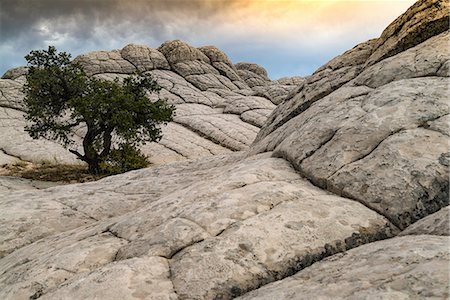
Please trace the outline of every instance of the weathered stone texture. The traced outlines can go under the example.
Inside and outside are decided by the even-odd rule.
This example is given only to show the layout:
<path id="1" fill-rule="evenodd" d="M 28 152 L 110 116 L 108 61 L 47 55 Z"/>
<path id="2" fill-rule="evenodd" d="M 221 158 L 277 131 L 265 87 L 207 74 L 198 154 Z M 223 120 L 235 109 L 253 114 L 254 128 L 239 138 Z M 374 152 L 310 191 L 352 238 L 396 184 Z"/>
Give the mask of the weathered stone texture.
<path id="1" fill-rule="evenodd" d="M 448 152 L 448 126 L 445 122 L 449 114 L 448 94 L 449 78 L 438 76 L 438 70 L 450 58 L 448 48 L 449 35 L 446 31 L 414 47 L 363 69 L 356 78 L 325 96 L 313 101 L 305 100 L 317 97 L 317 91 L 306 92 L 304 86 L 300 93 L 276 108 L 261 131 L 252 147 L 252 153 L 273 151 L 275 157 L 283 157 L 292 163 L 295 168 L 317 185 L 339 195 L 356 199 L 387 217 L 397 226 L 403 228 L 448 204 L 448 179 L 449 167 L 445 159 Z M 296 104 L 287 110 L 283 119 L 281 109 L 291 101 Z M 281 120 L 276 129 L 274 123 L 268 126 L 271 120 Z M 340 65 L 334 60 L 328 65 Z M 267 133 L 271 127 L 275 131 Z"/>
<path id="2" fill-rule="evenodd" d="M 377 62 L 413 47 L 432 37 L 449 30 L 449 21 L 450 5 L 449 1 L 443 0 L 419 0 L 410 8 L 387 27 L 383 32 L 374 47 L 374 51 L 366 63 L 367 65 L 371 65 Z"/>
<path id="3" fill-rule="evenodd" d="M 153 161 L 162 165 L 105 178 L 97 182 L 53 187 L 15 178 L 0 178 L 0 299 L 233 299 L 436 299 L 449 298 L 449 129 L 449 35 L 441 26 L 448 8 L 447 1 L 421 0 L 386 29 L 380 38 L 363 43 L 337 57 L 306 78 L 285 78 L 271 82 L 262 66 L 246 63 L 232 64 L 224 53 L 212 46 L 195 48 L 180 41 L 165 42 L 158 50 L 132 44 L 119 51 L 90 53 L 76 59 L 90 65 L 92 75 L 107 80 L 122 79 L 136 69 L 150 73 L 162 87 L 161 93 L 149 95 L 149 102 L 163 97 L 177 107 L 177 116 L 163 130 L 164 136 L 159 142 L 145 145 L 142 151 L 152 155 Z M 55 161 L 70 161 L 56 144 L 30 140 L 25 134 L 20 89 L 24 82 L 22 71 L 12 71 L 0 80 L 0 162 L 16 162 L 53 157 Z"/>
<path id="4" fill-rule="evenodd" d="M 130 74 L 136 71 L 136 67 L 131 63 L 123 58 L 118 50 L 113 51 L 101 51 L 91 52 L 87 54 L 78 56 L 74 60 L 75 63 L 79 63 L 84 69 L 88 75 L 92 75 L 104 73 Z"/>
<path id="5" fill-rule="evenodd" d="M 448 262 L 449 258 L 449 237 L 441 237 L 422 235 L 395 238 L 365 245 L 349 251 L 343 254 L 339 254 L 319 262 L 289 278 L 266 286 L 238 298 L 240 300 L 254 300 L 323 299 L 445 299 L 449 297 L 449 274 Z"/>
<path id="6" fill-rule="evenodd" d="M 265 154 L 242 160 L 242 155 L 223 156 L 195 161 L 180 162 L 110 177 L 94 183 L 62 186 L 44 190 L 24 190 L 7 193 L 0 201 L 1 220 L 8 226 L 2 228 L 2 258 L 0 262 L 0 295 L 3 299 L 32 297 L 37 294 L 45 298 L 85 297 L 89 295 L 109 295 L 112 291 L 128 299 L 136 289 L 150 297 L 168 297 L 175 292 L 182 299 L 212 299 L 216 297 L 229 298 L 269 282 L 286 277 L 322 258 L 368 242 L 393 236 L 399 231 L 384 217 L 354 201 L 329 194 L 302 179 L 286 161 Z M 149 291 L 148 280 L 154 281 L 159 293 Z M 115 291 L 115 285 L 120 285 L 123 290 Z"/>
<path id="7" fill-rule="evenodd" d="M 138 45 L 130 44 L 122 49 L 120 53 L 122 57 L 134 65 L 140 72 L 150 71 L 154 69 L 170 69 L 169 64 L 163 54 L 156 50 L 143 45 Z"/>
<path id="8" fill-rule="evenodd" d="M 129 44 L 121 50 L 93 52 L 76 57 L 74 61 L 81 64 L 89 75 L 105 80 L 123 79 L 136 71 L 149 72 L 162 88 L 161 92 L 148 95 L 151 101 L 163 99 L 177 107 L 177 115 L 174 123 L 163 129 L 164 137 L 159 143 L 151 143 L 142 147 L 142 151 L 149 156 L 152 163 L 161 163 L 225 153 L 238 150 L 246 150 L 254 139 L 259 127 L 263 125 L 267 117 L 274 108 L 294 86 L 292 81 L 287 85 L 272 82 L 267 78 L 261 83 L 268 87 L 260 86 L 253 91 L 239 75 L 236 68 L 222 51 L 212 46 L 205 46 L 198 49 L 180 41 L 169 41 L 155 49 L 142 45 Z M 0 158 L 0 163 L 7 163 L 16 160 L 25 160 L 35 162 L 46 161 L 61 163 L 77 163 L 75 157 L 56 143 L 49 141 L 34 141 L 22 130 L 25 123 L 23 116 L 23 95 L 21 90 L 25 80 L 26 68 L 17 68 L 7 72 L 0 81 L 0 126 L 5 129 L 0 132 L 0 148 L 4 154 Z M 252 65 L 252 70 L 267 75 L 264 69 Z"/>
<path id="9" fill-rule="evenodd" d="M 400 233 L 400 235 L 419 235 L 424 234 L 446 236 L 450 236 L 450 206 L 446 206 L 437 212 L 426 217 L 409 226 L 405 230 Z"/>

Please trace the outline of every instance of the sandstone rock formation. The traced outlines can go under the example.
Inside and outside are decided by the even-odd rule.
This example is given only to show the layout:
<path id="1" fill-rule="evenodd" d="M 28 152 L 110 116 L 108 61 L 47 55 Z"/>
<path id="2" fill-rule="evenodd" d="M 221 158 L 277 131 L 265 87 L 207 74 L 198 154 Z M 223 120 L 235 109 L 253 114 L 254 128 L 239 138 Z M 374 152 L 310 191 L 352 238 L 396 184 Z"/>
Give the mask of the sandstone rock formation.
<path id="1" fill-rule="evenodd" d="M 113 78 L 126 75 L 116 73 L 128 67 L 123 56 L 127 54 L 135 68 L 144 68 L 158 78 L 164 93 L 177 106 L 179 114 L 175 122 L 167 127 L 167 139 L 148 147 L 149 151 L 172 149 L 203 158 L 174 162 L 106 178 L 96 182 L 47 188 L 25 182 L 13 190 L 9 179 L 0 181 L 0 221 L 0 299 L 7 299 L 319 299 L 445 299 L 449 297 L 449 276 L 450 244 L 448 227 L 449 137 L 448 68 L 450 58 L 448 29 L 436 25 L 448 16 L 444 0 L 421 0 L 386 29 L 381 38 L 363 43 L 337 57 L 305 79 L 291 78 L 269 83 L 261 68 L 248 64 L 232 65 L 216 47 L 194 48 L 179 41 L 165 43 L 157 50 L 130 46 L 124 53 L 92 54 L 94 76 Z M 255 88 L 274 84 L 290 86 L 289 96 L 274 109 L 250 146 L 258 128 L 243 116 L 257 121 L 256 111 L 274 108 Z M 17 108 L 3 108 L 20 122 L 20 98 L 4 97 L 1 102 Z M 14 86 L 19 78 L 1 81 L 6 86 Z M 97 62 L 99 56 L 114 60 L 105 65 Z M 175 155 L 167 152 L 164 160 L 174 160 Z M 199 148 L 210 149 L 205 155 Z"/>
<path id="2" fill-rule="evenodd" d="M 266 286 L 237 299 L 244 300 L 256 299 L 260 300 L 313 299 L 317 297 L 319 290 L 321 298 L 325 299 L 409 299 L 413 298 L 422 299 L 443 299 L 448 298 L 448 290 L 442 289 L 449 283 L 448 268 L 448 262 L 450 258 L 448 252 L 449 238 L 429 235 L 418 235 L 420 236 L 399 237 L 362 246 L 324 260 L 304 270 L 289 278 Z"/>
<path id="3" fill-rule="evenodd" d="M 415 235 L 426 234 L 431 235 L 450 236 L 450 206 L 446 206 L 437 212 L 426 217 L 418 221 L 399 234 L 401 235 Z"/>
<path id="4" fill-rule="evenodd" d="M 12 191 L 23 190 L 27 190 L 44 189 L 50 187 L 59 185 L 58 183 L 43 181 L 30 180 L 21 178 L 6 176 L 0 176 L 0 194 L 4 195 Z"/>
<path id="5" fill-rule="evenodd" d="M 246 82 L 247 77 L 240 78 L 237 69 L 223 52 L 212 46 L 206 46 L 197 49 L 180 41 L 165 42 L 157 49 L 141 45 L 128 45 L 121 50 L 92 52 L 78 57 L 73 61 L 81 64 L 89 75 L 109 80 L 126 77 L 136 71 L 149 72 L 162 88 L 158 95 L 149 95 L 152 99 L 163 98 L 177 107 L 176 119 L 163 129 L 163 139 L 158 143 L 152 143 L 143 147 L 143 152 L 151 157 L 152 163 L 160 163 L 227 153 L 234 151 L 247 150 L 267 117 L 279 102 L 293 90 L 302 78 L 286 79 L 280 82 L 268 80 L 267 73 L 263 68 L 254 64 L 237 64 L 253 66 L 245 74 L 256 77 L 264 73 L 264 80 L 253 90 Z M 4 153 L 0 157 L 0 165 L 11 162 L 9 157 L 34 162 L 47 161 L 59 163 L 77 163 L 75 157 L 53 141 L 34 141 L 22 130 L 25 124 L 22 115 L 22 105 L 23 95 L 21 91 L 27 69 L 22 67 L 7 71 L 0 81 L 0 150 Z"/>
<path id="6" fill-rule="evenodd" d="M 401 229 L 448 204 L 448 117 L 449 113 L 448 92 L 448 73 L 441 70 L 450 60 L 449 37 L 448 30 L 440 30 L 432 37 L 423 42 L 418 39 L 416 45 L 409 44 L 409 49 L 374 64 L 366 64 L 371 56 L 370 48 L 375 47 L 379 40 L 373 40 L 358 46 L 331 61 L 306 80 L 299 93 L 277 107 L 259 133 L 252 148 L 252 153 L 274 151 L 274 156 L 286 158 L 298 170 L 315 184 L 336 194 L 357 200 L 385 216 Z M 434 15 L 436 6 L 447 6 L 441 1 L 419 1 L 406 12 L 407 19 L 414 18 L 425 28 L 430 21 L 428 17 L 421 18 L 421 14 Z M 400 25 L 396 21 L 384 31 L 389 32 Z M 443 19 L 448 18 L 448 14 L 440 14 Z"/>

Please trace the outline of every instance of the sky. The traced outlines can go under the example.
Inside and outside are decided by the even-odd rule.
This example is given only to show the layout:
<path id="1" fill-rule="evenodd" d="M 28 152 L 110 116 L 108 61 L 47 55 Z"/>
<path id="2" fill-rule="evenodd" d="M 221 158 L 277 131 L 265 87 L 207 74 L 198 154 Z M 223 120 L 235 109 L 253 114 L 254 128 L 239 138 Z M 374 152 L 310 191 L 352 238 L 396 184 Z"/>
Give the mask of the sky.
<path id="1" fill-rule="evenodd" d="M 9 68 L 26 65 L 24 56 L 32 50 L 43 49 L 52 44 L 59 50 L 71 53 L 73 57 L 90 51 L 119 49 L 131 43 L 147 45 L 156 48 L 165 41 L 179 39 L 195 46 L 213 45 L 224 51 L 233 63 L 244 61 L 258 63 L 267 69 L 270 78 L 275 79 L 286 76 L 303 76 L 309 74 L 332 58 L 360 43 L 379 36 L 386 27 L 416 1 L 413 0 L 0 0 L 0 76 Z"/>

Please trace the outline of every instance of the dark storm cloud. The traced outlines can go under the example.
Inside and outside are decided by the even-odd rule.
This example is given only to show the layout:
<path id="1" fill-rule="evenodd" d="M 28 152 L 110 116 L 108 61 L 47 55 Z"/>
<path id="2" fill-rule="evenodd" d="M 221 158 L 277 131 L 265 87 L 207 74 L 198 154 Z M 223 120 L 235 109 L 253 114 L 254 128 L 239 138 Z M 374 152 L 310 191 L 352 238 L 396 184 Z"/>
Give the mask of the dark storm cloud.
<path id="1" fill-rule="evenodd" d="M 224 0 L 140 0 L 134 1 L 122 0 L 0 0 L 0 28 L 1 44 L 0 53 L 2 60 L 0 67 L 0 72 L 20 59 L 9 51 L 15 51 L 24 54 L 35 48 L 42 48 L 50 44 L 65 47 L 77 54 L 83 51 L 106 49 L 128 39 L 132 42 L 138 41 L 144 43 L 150 41 L 162 42 L 168 39 L 179 38 L 183 39 L 192 34 L 192 28 L 194 24 L 206 24 L 214 19 L 218 14 L 233 7 L 234 1 Z M 13 61 L 7 58 L 14 55 Z M 209 30 L 206 25 L 204 30 Z"/>
<path id="2" fill-rule="evenodd" d="M 231 9 L 235 1 L 217 0 L 134 0 L 54 0 L 1 0 L 0 18 L 1 22 L 1 34 L 3 42 L 18 38 L 22 35 L 41 34 L 39 26 L 46 22 L 54 25 L 53 30 L 60 33 L 69 32 L 79 38 L 88 38 L 93 35 L 95 27 L 110 26 L 115 27 L 132 22 L 132 26 L 138 26 L 145 23 L 149 24 L 148 30 L 157 34 L 165 34 L 160 30 L 170 30 L 169 23 L 180 21 L 187 18 L 191 21 L 209 19 L 225 9 Z"/>
<path id="3" fill-rule="evenodd" d="M 234 62 L 243 61 L 251 61 L 261 64 L 267 68 L 272 78 L 288 75 L 303 75 L 311 72 L 332 57 L 366 39 L 376 37 L 387 24 L 407 7 L 382 4 L 378 1 L 359 1 L 331 7 L 329 2 L 312 1 L 290 0 L 75 0 L 0 0 L 0 75 L 9 68 L 26 64 L 23 57 L 32 50 L 45 48 L 49 45 L 54 45 L 60 50 L 70 52 L 75 56 L 89 51 L 118 49 L 130 43 L 145 44 L 156 48 L 166 40 L 181 39 L 195 46 L 216 45 L 227 53 Z"/>

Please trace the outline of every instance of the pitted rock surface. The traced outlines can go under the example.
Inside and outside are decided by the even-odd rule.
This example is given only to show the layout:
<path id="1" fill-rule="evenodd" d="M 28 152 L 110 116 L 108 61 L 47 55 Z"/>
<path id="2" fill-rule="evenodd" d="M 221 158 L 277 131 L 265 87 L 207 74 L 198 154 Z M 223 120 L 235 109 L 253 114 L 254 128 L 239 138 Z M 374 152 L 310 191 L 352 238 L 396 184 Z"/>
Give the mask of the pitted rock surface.
<path id="1" fill-rule="evenodd" d="M 357 200 L 385 216 L 401 229 L 449 204 L 448 123 L 444 123 L 449 117 L 448 87 L 450 82 L 447 74 L 442 74 L 438 71 L 450 60 L 449 33 L 445 32 L 434 36 L 412 48 L 367 67 L 362 67 L 363 60 L 353 59 L 348 62 L 358 61 L 359 74 L 337 89 L 330 88 L 326 96 L 320 97 L 320 90 L 309 90 L 308 79 L 299 93 L 276 108 L 260 132 L 252 148 L 252 153 L 272 151 L 275 157 L 283 157 L 292 163 L 297 170 L 315 184 L 336 194 Z M 342 55 L 344 62 L 346 56 L 361 52 L 365 58 L 371 53 L 364 47 L 359 46 Z M 342 65 L 335 59 L 326 65 L 336 65 L 339 70 L 355 67 Z M 326 79 L 333 78 L 336 71 L 331 71 Z"/>
<path id="2" fill-rule="evenodd" d="M 437 212 L 426 217 L 418 221 L 410 226 L 400 233 L 400 235 L 418 235 L 425 234 L 446 236 L 450 236 L 450 206 L 446 206 Z"/>
<path id="3" fill-rule="evenodd" d="M 368 60 L 366 65 L 371 65 L 382 60 L 415 46 L 432 37 L 448 30 L 449 26 L 449 21 L 450 5 L 449 1 L 443 0 L 419 0 L 402 15 L 393 22 L 385 29 L 375 45 L 372 54 Z"/>
<path id="4" fill-rule="evenodd" d="M 449 34 L 433 27 L 447 5 L 441 1 L 421 0 L 390 26 L 380 38 L 363 43 L 332 60 L 307 78 L 286 78 L 270 82 L 262 66 L 247 64 L 232 64 L 223 52 L 212 46 L 195 48 L 180 41 L 167 42 L 157 49 L 129 45 L 127 59 L 118 51 L 83 56 L 81 60 L 92 56 L 94 76 L 110 80 L 127 76 L 123 71 L 130 66 L 147 69 L 162 87 L 160 94 L 149 95 L 151 101 L 163 97 L 176 106 L 178 113 L 173 122 L 164 128 L 164 137 L 160 142 L 146 145 L 143 149 L 162 165 L 109 177 L 96 182 L 46 188 L 31 182 L 9 178 L 0 180 L 0 299 L 85 299 L 108 298 L 133 299 L 322 299 L 414 299 L 427 298 L 446 299 L 449 295 L 448 178 L 450 162 L 449 146 Z M 0 80 L 2 89 L 0 117 L 1 123 L 0 160 L 37 159 L 40 149 L 54 155 L 56 147 L 34 148 L 37 142 L 24 139 L 20 89 L 24 76 Z M 164 56 L 170 68 L 154 67 L 155 50 Z M 277 93 L 287 86 L 285 99 L 275 109 Z M 108 55 L 108 63 L 103 64 L 101 58 Z M 426 26 L 434 33 L 428 36 Z"/>
<path id="5" fill-rule="evenodd" d="M 170 280 L 170 272 L 169 265 L 166 259 L 159 257 L 150 257 L 146 258 L 135 258 L 107 265 L 96 270 L 88 274 L 87 279 L 83 274 L 73 280 L 62 288 L 42 296 L 41 299 L 66 299 L 73 298 L 75 293 L 77 299 L 134 299 L 165 300 L 173 300 L 178 299 Z M 103 248 L 98 247 L 93 250 L 98 252 L 115 250 L 110 248 L 104 248 L 107 246 L 113 247 L 116 245 L 109 245 L 103 241 L 100 242 Z"/>
<path id="6" fill-rule="evenodd" d="M 91 290 L 96 295 L 109 295 L 113 283 L 127 282 L 132 276 L 133 288 L 147 290 L 145 282 L 150 280 L 160 287 L 161 295 L 177 294 L 180 299 L 212 299 L 216 297 L 229 297 L 256 288 L 265 283 L 288 276 L 319 259 L 374 240 L 390 237 L 399 232 L 387 219 L 355 201 L 328 194 L 301 178 L 286 161 L 264 154 L 243 160 L 242 155 L 222 156 L 196 161 L 179 162 L 111 177 L 93 183 L 63 186 L 48 189 L 9 192 L 1 200 L 2 240 L 0 267 L 0 295 L 2 299 L 31 297 L 37 293 L 49 298 L 67 297 L 71 292 L 81 298 Z M 23 273 L 26 268 L 33 271 Z"/>
<path id="7" fill-rule="evenodd" d="M 418 236 L 399 237 L 362 246 L 342 254 L 339 254 L 324 260 L 306 269 L 287 279 L 263 287 L 237 299 L 242 300 L 265 300 L 312 299 L 316 298 L 327 299 L 412 299 L 427 298 L 446 299 L 449 295 L 448 281 L 449 283 L 448 264 L 450 257 L 448 246 L 450 241 L 448 237 L 422 235 Z"/>

